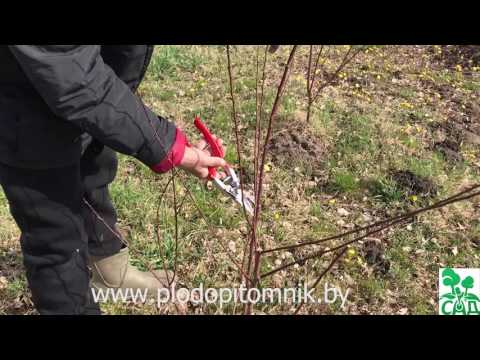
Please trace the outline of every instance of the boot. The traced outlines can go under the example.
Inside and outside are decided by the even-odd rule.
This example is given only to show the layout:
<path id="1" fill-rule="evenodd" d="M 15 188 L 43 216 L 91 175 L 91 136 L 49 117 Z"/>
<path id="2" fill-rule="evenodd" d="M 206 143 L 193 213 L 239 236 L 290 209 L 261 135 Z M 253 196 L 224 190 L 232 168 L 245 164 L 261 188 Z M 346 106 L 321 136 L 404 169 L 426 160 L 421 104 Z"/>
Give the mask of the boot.
<path id="1" fill-rule="evenodd" d="M 176 285 L 172 281 L 174 273 L 168 270 L 168 280 L 166 271 L 141 271 L 129 264 L 129 253 L 128 248 L 122 248 L 120 252 L 112 256 L 102 258 L 90 256 L 89 264 L 92 274 L 91 286 L 97 289 L 105 289 L 109 288 L 120 289 L 133 289 L 124 292 L 129 295 L 130 291 L 136 293 L 137 289 L 141 291 L 148 289 L 148 294 L 155 296 L 160 288 L 171 288 Z M 172 282 L 169 286 L 169 281 Z"/>

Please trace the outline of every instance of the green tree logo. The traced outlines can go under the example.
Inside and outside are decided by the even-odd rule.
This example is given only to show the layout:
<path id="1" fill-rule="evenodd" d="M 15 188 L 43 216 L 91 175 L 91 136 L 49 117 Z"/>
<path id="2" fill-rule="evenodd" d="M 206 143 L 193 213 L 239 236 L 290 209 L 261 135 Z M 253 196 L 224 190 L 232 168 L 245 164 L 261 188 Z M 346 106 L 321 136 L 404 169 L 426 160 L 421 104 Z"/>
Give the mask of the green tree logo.
<path id="1" fill-rule="evenodd" d="M 439 300 L 439 313 L 443 315 L 480 315 L 479 307 L 480 303 L 479 293 L 477 296 L 473 291 L 475 283 L 474 276 L 468 275 L 462 278 L 459 273 L 461 270 L 462 272 L 471 270 L 472 274 L 480 273 L 480 270 L 474 269 L 458 269 L 446 268 L 441 270 L 441 274 Z M 480 276 L 475 276 L 477 281 L 480 282 Z M 444 291 L 441 291 L 443 287 Z"/>

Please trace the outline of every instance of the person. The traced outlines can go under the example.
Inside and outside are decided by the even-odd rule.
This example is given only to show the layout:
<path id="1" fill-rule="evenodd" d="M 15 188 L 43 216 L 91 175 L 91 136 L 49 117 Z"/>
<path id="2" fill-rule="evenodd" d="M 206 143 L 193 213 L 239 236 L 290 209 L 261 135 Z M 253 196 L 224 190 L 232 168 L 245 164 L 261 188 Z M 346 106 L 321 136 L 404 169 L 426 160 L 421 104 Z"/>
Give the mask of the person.
<path id="1" fill-rule="evenodd" d="M 21 232 L 20 242 L 27 279 L 34 305 L 40 314 L 101 314 L 99 306 L 93 299 L 90 286 L 98 288 L 147 288 L 152 291 L 169 285 L 168 274 L 162 271 L 142 272 L 129 264 L 129 252 L 117 227 L 117 215 L 109 194 L 108 186 L 114 180 L 117 170 L 117 152 L 134 157 L 157 173 L 166 173 L 174 167 L 181 168 L 202 179 L 208 177 L 208 167 L 225 166 L 224 159 L 212 156 L 204 147 L 204 141 L 189 147 L 186 135 L 170 121 L 156 114 L 144 104 L 135 93 L 144 76 L 152 56 L 153 45 L 11 45 L 0 47 L 0 175 L 0 183 L 8 201 L 11 213 Z"/>

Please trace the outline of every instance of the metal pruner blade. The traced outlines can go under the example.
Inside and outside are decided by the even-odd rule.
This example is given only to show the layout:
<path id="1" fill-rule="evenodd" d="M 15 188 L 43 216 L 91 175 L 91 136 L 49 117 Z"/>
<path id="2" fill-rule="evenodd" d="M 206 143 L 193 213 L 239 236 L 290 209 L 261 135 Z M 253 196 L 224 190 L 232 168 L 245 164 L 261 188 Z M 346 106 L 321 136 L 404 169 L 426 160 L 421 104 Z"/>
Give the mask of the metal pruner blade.
<path id="1" fill-rule="evenodd" d="M 221 190 L 222 190 L 244 208 L 249 215 L 253 217 L 255 206 L 254 201 L 248 195 L 244 190 L 243 195 L 240 183 L 238 178 L 234 170 L 229 167 L 225 167 L 227 175 L 223 180 L 216 177 L 215 176 L 214 181 Z"/>

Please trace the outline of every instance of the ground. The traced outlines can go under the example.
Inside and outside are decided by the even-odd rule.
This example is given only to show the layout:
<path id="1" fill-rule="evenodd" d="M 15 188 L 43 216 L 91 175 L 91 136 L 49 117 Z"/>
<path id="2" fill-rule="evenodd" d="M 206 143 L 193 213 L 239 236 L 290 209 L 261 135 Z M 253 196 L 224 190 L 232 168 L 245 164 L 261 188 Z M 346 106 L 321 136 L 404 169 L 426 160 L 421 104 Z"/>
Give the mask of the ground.
<path id="1" fill-rule="evenodd" d="M 382 46 L 369 48 L 340 73 L 337 81 L 325 89 L 314 106 L 311 121 L 306 123 L 305 69 L 308 46 L 301 47 L 278 113 L 275 119 L 266 172 L 261 234 L 262 245 L 266 248 L 323 238 L 443 199 L 480 180 L 480 74 L 478 48 L 447 46 Z M 438 312 L 438 268 L 443 266 L 462 267 L 480 267 L 480 200 L 476 198 L 421 215 L 409 223 L 394 227 L 354 245 L 323 281 L 351 291 L 347 305 L 306 305 L 301 312 L 312 314 L 433 314 Z M 172 190 L 159 198 L 169 177 L 155 175 L 136 160 L 121 155 L 118 177 L 110 189 L 119 213 L 120 223 L 134 255 L 133 264 L 145 268 L 176 268 L 184 286 L 191 288 L 203 283 L 205 287 L 234 287 L 239 285 L 238 273 L 226 252 L 240 260 L 247 226 L 240 210 L 216 190 L 180 173 L 176 183 L 178 200 L 183 203 L 178 217 L 179 239 L 177 257 L 175 251 Z M 228 87 L 225 49 L 221 46 L 158 46 L 139 94 L 156 112 L 176 121 L 192 139 L 199 139 L 192 125 L 196 113 L 228 144 L 227 161 L 236 162 L 235 144 Z M 5 196 L 0 191 L 0 314 L 35 314 L 26 285 L 18 241 L 19 232 L 9 213 Z M 255 96 L 256 48 L 239 45 L 231 50 L 242 145 L 242 164 L 247 189 L 252 180 L 254 158 L 252 149 L 255 120 Z M 196 313 L 203 314 L 240 313 L 240 306 L 193 305 L 160 307 L 129 303 L 101 305 L 107 314 Z M 309 261 L 265 280 L 261 286 L 293 286 L 304 283 L 311 284 L 332 259 L 326 257 Z M 267 66 L 266 101 L 270 104 L 290 47 L 282 46 L 270 58 Z M 285 251 L 263 259 L 262 270 L 266 271 L 302 255 L 307 250 Z M 291 304 L 257 305 L 253 313 L 286 314 L 293 312 Z M 327 63 L 334 63 L 343 47 L 338 46 L 331 49 Z M 196 205 L 187 196 L 183 183 L 194 196 Z M 160 244 L 155 236 L 157 219 L 160 230 Z M 209 224 L 205 223 L 196 206 L 202 210 Z"/>

